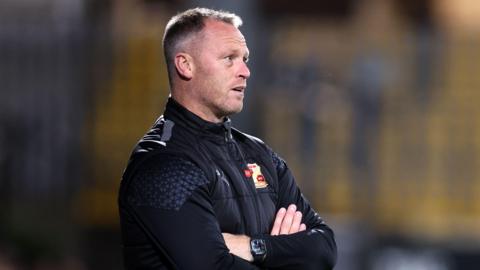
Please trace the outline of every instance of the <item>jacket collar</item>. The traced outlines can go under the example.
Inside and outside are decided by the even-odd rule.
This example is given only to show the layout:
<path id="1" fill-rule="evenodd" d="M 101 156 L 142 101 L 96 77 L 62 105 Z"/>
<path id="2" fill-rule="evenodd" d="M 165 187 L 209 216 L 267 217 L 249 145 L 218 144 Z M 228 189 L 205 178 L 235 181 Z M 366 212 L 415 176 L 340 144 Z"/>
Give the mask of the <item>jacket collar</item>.
<path id="1" fill-rule="evenodd" d="M 213 123 L 205 120 L 201 118 L 184 107 L 176 101 L 170 96 L 165 107 L 164 118 L 172 121 L 179 125 L 183 126 L 189 129 L 193 132 L 199 135 L 205 135 L 209 136 L 218 137 L 226 141 L 232 138 L 231 131 L 232 125 L 231 121 L 229 117 L 225 117 L 224 122 L 220 123 Z"/>

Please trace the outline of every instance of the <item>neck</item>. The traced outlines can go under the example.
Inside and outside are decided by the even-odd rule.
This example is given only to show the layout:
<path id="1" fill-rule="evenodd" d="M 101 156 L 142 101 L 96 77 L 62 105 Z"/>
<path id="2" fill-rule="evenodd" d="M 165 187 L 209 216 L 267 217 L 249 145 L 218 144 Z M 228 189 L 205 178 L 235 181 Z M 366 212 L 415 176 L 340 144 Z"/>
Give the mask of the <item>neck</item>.
<path id="1" fill-rule="evenodd" d="M 172 88 L 171 93 L 171 97 L 178 103 L 188 110 L 204 120 L 210 122 L 215 123 L 219 123 L 223 122 L 225 118 L 224 116 L 220 117 L 217 116 L 207 108 L 192 98 L 192 94 L 186 91 L 181 90 Z"/>

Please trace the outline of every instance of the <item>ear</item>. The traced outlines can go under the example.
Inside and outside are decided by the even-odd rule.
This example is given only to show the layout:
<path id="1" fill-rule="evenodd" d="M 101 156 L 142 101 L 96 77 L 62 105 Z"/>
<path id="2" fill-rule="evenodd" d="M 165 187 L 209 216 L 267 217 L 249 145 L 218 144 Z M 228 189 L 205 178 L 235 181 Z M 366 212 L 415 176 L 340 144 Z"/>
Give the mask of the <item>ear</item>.
<path id="1" fill-rule="evenodd" d="M 177 72 L 181 78 L 188 80 L 190 80 L 193 76 L 194 67 L 193 63 L 193 59 L 189 54 L 185 53 L 176 53 L 174 61 L 175 61 L 175 65 Z"/>

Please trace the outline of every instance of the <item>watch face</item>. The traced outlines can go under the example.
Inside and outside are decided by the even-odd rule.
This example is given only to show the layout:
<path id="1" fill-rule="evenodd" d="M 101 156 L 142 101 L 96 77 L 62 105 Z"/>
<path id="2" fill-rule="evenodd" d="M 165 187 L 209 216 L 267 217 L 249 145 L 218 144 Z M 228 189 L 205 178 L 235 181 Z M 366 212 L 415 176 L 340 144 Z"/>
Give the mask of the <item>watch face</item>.
<path id="1" fill-rule="evenodd" d="M 254 253 L 256 255 L 264 255 L 266 252 L 266 248 L 265 241 L 262 239 L 254 239 L 252 240 L 251 241 L 251 247 L 252 253 Z"/>

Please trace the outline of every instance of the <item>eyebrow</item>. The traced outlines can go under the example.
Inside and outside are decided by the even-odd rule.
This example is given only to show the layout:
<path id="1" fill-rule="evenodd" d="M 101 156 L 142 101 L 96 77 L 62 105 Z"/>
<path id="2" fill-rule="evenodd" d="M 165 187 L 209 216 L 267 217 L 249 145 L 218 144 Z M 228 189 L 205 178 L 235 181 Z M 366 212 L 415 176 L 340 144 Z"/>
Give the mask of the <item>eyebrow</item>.
<path id="1" fill-rule="evenodd" d="M 234 49 L 229 49 L 229 50 L 225 52 L 228 53 L 233 53 L 241 56 L 247 58 L 249 58 L 250 54 L 248 49 L 243 53 L 242 54 L 242 50 L 236 48 Z"/>

